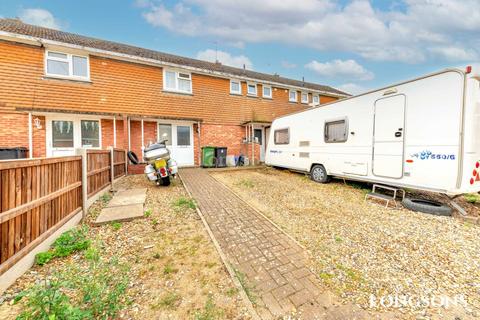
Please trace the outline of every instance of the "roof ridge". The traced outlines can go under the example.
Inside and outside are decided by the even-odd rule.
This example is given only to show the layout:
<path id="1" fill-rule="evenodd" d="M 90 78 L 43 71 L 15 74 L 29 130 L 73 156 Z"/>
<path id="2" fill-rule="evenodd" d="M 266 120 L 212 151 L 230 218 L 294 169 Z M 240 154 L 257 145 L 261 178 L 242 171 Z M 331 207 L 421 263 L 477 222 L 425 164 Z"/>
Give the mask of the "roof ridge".
<path id="1" fill-rule="evenodd" d="M 0 30 L 18 34 L 31 36 L 59 42 L 119 53 L 170 63 L 193 67 L 231 74 L 232 77 L 239 76 L 256 79 L 261 81 L 274 82 L 288 86 L 303 87 L 307 89 L 321 91 L 337 95 L 348 95 L 348 94 L 330 86 L 289 78 L 283 77 L 277 74 L 271 74 L 258 71 L 245 69 L 189 57 L 181 56 L 156 50 L 119 42 L 92 37 L 55 29 L 25 23 L 17 18 L 0 18 Z"/>

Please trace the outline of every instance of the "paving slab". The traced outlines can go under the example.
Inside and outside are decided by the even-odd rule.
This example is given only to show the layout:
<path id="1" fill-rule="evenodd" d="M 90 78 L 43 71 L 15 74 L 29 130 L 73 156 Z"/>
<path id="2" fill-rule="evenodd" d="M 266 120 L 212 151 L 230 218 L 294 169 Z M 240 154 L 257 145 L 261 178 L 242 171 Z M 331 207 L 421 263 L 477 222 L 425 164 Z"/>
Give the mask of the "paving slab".
<path id="1" fill-rule="evenodd" d="M 147 188 L 138 188 L 136 189 L 131 189 L 119 191 L 115 194 L 112 200 L 108 203 L 107 207 L 112 207 L 129 205 L 134 204 L 144 204 L 145 202 Z"/>
<path id="2" fill-rule="evenodd" d="M 120 222 L 129 221 L 138 218 L 142 218 L 144 215 L 144 203 L 135 203 L 137 204 L 123 205 L 124 206 L 107 207 L 103 209 L 100 214 L 95 221 L 94 224 L 98 225 L 107 223 L 115 221 Z"/>

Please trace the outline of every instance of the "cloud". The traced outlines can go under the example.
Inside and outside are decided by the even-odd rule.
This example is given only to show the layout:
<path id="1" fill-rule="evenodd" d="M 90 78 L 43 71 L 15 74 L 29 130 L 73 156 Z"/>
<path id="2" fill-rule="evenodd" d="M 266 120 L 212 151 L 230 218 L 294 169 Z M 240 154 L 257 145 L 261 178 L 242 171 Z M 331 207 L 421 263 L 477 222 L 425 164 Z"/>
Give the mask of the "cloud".
<path id="1" fill-rule="evenodd" d="M 480 46 L 480 39 L 477 32 L 480 28 L 480 0 L 401 0 L 398 4 L 385 9 L 374 8 L 369 0 L 357 0 L 340 1 L 332 0 L 265 0 L 260 2 L 253 0 L 181 0 L 175 4 L 168 5 L 158 0 L 151 0 L 145 5 L 143 16 L 153 26 L 165 28 L 176 33 L 191 36 L 209 36 L 229 42 L 249 43 L 272 42 L 308 47 L 323 51 L 349 52 L 364 58 L 377 61 L 398 61 L 406 63 L 418 63 L 433 58 L 448 60 L 456 55 L 448 47 L 462 48 L 469 55 L 476 55 Z"/>
<path id="2" fill-rule="evenodd" d="M 281 66 L 286 69 L 293 69 L 297 67 L 297 65 L 284 60 L 284 61 L 281 62 Z"/>
<path id="3" fill-rule="evenodd" d="M 374 74 L 366 69 L 355 61 L 351 59 L 347 60 L 341 60 L 337 59 L 335 60 L 323 63 L 314 60 L 304 66 L 322 76 L 329 77 L 348 77 L 353 79 L 365 81 L 366 80 L 371 80 L 374 78 Z"/>
<path id="4" fill-rule="evenodd" d="M 243 55 L 234 56 L 227 52 L 223 51 L 217 51 L 212 49 L 208 49 L 203 51 L 198 52 L 196 56 L 197 59 L 212 62 L 218 61 L 225 65 L 241 68 L 245 67 L 247 69 L 253 70 L 253 65 L 250 59 Z"/>
<path id="5" fill-rule="evenodd" d="M 44 27 L 58 30 L 61 29 L 61 23 L 54 17 L 52 13 L 47 10 L 39 8 L 29 8 L 21 10 L 19 17 L 23 22 Z"/>
<path id="6" fill-rule="evenodd" d="M 361 86 L 354 83 L 347 83 L 336 87 L 338 88 L 337 89 L 350 94 L 355 95 L 369 91 L 370 90 L 365 87 Z"/>

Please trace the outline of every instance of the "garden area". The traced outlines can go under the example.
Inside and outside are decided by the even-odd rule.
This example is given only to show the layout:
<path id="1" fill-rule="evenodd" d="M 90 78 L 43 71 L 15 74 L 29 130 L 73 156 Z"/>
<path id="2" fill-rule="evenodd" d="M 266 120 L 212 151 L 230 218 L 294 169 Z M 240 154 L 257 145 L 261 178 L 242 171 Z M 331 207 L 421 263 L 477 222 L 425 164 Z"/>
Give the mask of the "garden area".
<path id="1" fill-rule="evenodd" d="M 306 248 L 310 257 L 310 268 L 327 288 L 331 289 L 344 303 L 353 303 L 372 311 L 400 313 L 402 319 L 455 319 L 473 319 L 480 316 L 480 226 L 449 217 L 441 217 L 400 209 L 387 209 L 383 206 L 364 200 L 365 194 L 371 190 L 368 185 L 335 180 L 328 184 L 314 183 L 305 175 L 269 168 L 228 172 L 212 172 L 213 177 L 230 188 L 245 201 L 265 215 Z M 370 301 L 386 296 L 429 297 L 435 296 L 465 298 L 465 305 L 448 308 L 408 307 L 396 307 L 386 308 Z M 468 210 L 478 211 L 477 195 L 464 197 L 463 202 L 472 204 Z"/>
<path id="2" fill-rule="evenodd" d="M 97 226 L 92 225 L 94 220 L 110 200 L 112 195 L 107 193 L 91 206 L 87 218 L 84 223 L 65 233 L 57 239 L 51 249 L 36 256 L 36 264 L 0 297 L 0 319 L 197 319 L 251 319 L 237 290 L 224 267 L 195 210 L 196 204 L 188 196 L 178 179 L 168 188 L 158 188 L 140 176 L 127 176 L 114 185 L 117 189 L 148 188 L 143 218 L 123 223 L 116 222 Z"/>

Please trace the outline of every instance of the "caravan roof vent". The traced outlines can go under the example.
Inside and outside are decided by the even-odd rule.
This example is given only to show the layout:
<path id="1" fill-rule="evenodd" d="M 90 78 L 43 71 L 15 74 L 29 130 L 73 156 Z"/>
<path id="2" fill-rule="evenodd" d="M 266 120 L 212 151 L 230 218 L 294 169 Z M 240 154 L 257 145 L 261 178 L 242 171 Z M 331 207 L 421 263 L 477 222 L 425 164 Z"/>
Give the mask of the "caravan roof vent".
<path id="1" fill-rule="evenodd" d="M 388 95 L 393 94 L 398 92 L 396 88 L 393 88 L 386 90 L 383 95 L 385 96 Z"/>

